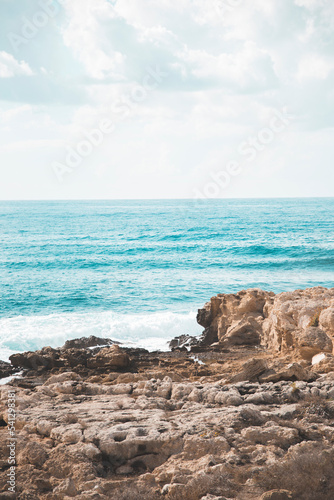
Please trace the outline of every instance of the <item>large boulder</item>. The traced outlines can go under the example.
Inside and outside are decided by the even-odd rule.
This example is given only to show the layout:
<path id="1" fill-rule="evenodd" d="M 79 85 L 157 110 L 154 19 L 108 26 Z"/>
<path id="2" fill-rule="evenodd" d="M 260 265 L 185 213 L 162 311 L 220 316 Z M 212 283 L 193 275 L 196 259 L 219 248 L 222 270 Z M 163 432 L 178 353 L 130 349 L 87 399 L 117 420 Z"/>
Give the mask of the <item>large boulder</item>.
<path id="1" fill-rule="evenodd" d="M 276 295 L 273 302 L 266 304 L 265 309 L 266 318 L 262 326 L 262 343 L 269 348 L 282 352 L 297 349 L 302 346 L 309 347 L 314 343 L 317 349 L 322 349 L 321 344 L 326 351 L 331 348 L 324 334 L 330 337 L 334 336 L 334 330 L 331 330 L 329 319 L 330 314 L 325 314 L 325 310 L 333 304 L 334 294 L 334 289 L 328 289 L 321 287 L 316 287 L 310 289 L 287 292 Z M 320 318 L 322 314 L 323 322 L 320 326 Z M 306 348 L 300 352 L 306 354 Z"/>
<path id="2" fill-rule="evenodd" d="M 98 346 L 103 346 L 117 344 L 119 343 L 107 338 L 100 338 L 95 336 L 91 336 L 89 337 L 83 337 L 78 339 L 68 340 L 64 343 L 63 349 L 68 349 L 73 348 L 80 349 Z"/>
<path id="3" fill-rule="evenodd" d="M 243 290 L 235 294 L 219 294 L 198 311 L 197 321 L 205 328 L 201 340 L 201 345 L 210 345 L 217 342 L 222 346 L 235 345 L 255 345 L 260 344 L 272 351 L 284 353 L 293 352 L 301 358 L 310 361 L 314 355 L 320 352 L 332 352 L 334 335 L 334 290 L 321 287 L 307 289 L 277 294 L 256 289 Z"/>
<path id="4" fill-rule="evenodd" d="M 202 344 L 208 345 L 218 341 L 223 342 L 228 337 L 231 344 L 249 344 L 259 343 L 261 331 L 261 324 L 264 319 L 263 311 L 265 305 L 275 294 L 258 289 L 250 289 L 248 290 L 243 290 L 235 294 L 220 294 L 211 298 L 210 302 L 205 304 L 203 309 L 199 309 L 197 317 L 198 323 L 205 328 L 202 338 Z M 243 333 L 249 334 L 249 338 L 243 342 Z"/>
<path id="5" fill-rule="evenodd" d="M 101 349 L 97 355 L 89 359 L 87 363 L 88 368 L 103 368 L 116 369 L 125 368 L 129 365 L 130 361 L 129 357 L 125 351 L 121 349 L 118 345 L 113 345 L 113 346 Z"/>
<path id="6" fill-rule="evenodd" d="M 15 373 L 18 370 L 13 367 L 10 363 L 3 361 L 0 360 L 0 379 L 8 377 Z"/>
<path id="7" fill-rule="evenodd" d="M 266 360 L 262 359 L 252 359 L 243 364 L 242 371 L 230 378 L 230 383 L 235 383 L 243 381 L 259 381 L 259 376 L 263 374 L 267 369 L 267 364 Z"/>
<path id="8" fill-rule="evenodd" d="M 33 369 L 31 370 L 45 369 L 49 370 L 57 366 L 61 366 L 61 362 L 59 362 L 59 352 L 55 349 L 50 348 L 52 347 L 46 347 L 38 351 L 34 352 L 17 353 L 13 355 L 9 358 L 13 367 L 20 368 Z"/>
<path id="9" fill-rule="evenodd" d="M 333 338 L 334 338 L 334 301 L 331 301 L 331 305 L 327 308 L 322 310 L 319 316 L 319 327 L 323 329 L 325 331 Z"/>
<path id="10" fill-rule="evenodd" d="M 307 327 L 307 328 L 296 333 L 296 338 L 298 345 L 299 352 L 302 358 L 309 360 L 311 360 L 313 356 L 321 352 L 327 352 L 331 353 L 333 349 L 333 345 L 332 341 L 328 336 L 321 328 L 315 327 Z"/>
<path id="11" fill-rule="evenodd" d="M 252 315 L 247 318 L 243 318 L 238 321 L 234 321 L 231 326 L 227 330 L 224 339 L 228 345 L 256 345 L 260 344 L 261 340 L 261 317 L 257 321 Z"/>
<path id="12" fill-rule="evenodd" d="M 116 343 L 108 347 L 97 348 L 93 350 L 87 347 L 83 348 L 74 348 L 76 347 L 54 349 L 47 347 L 35 352 L 28 352 L 15 354 L 10 357 L 11 365 L 16 368 L 23 368 L 36 371 L 46 371 L 55 368 L 69 368 L 73 369 L 77 367 L 93 369 L 96 368 L 121 369 L 126 367 L 130 364 L 130 359 L 128 354 L 125 350 L 120 348 Z M 75 341 L 71 341 L 70 345 L 81 345 L 82 338 Z M 96 343 L 95 338 L 87 338 L 87 344 Z M 101 338 L 96 340 L 100 342 Z"/>

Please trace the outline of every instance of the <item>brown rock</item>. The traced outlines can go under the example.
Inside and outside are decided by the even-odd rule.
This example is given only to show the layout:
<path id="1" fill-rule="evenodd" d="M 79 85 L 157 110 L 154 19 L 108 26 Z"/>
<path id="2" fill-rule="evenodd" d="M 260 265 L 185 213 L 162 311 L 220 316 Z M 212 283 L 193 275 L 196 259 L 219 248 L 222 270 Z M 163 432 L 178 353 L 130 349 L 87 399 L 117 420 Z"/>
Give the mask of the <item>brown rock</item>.
<path id="1" fill-rule="evenodd" d="M 46 461 L 48 457 L 48 453 L 42 445 L 34 441 L 30 441 L 22 450 L 20 446 L 20 451 L 17 458 L 17 464 L 31 464 L 39 468 L 41 468 Z"/>
<path id="2" fill-rule="evenodd" d="M 15 370 L 13 366 L 9 363 L 0 360 L 0 379 L 7 377 L 8 377 L 16 372 L 18 370 Z"/>
<path id="3" fill-rule="evenodd" d="M 277 490 L 272 490 L 267 492 L 262 495 L 260 500 L 292 500 L 293 497 L 291 492 L 287 490 L 281 490 L 275 489 Z"/>
<path id="4" fill-rule="evenodd" d="M 296 352 L 296 356 L 309 360 L 318 352 L 332 352 L 333 348 L 332 337 L 334 338 L 334 289 L 328 289 L 321 287 L 316 287 L 309 289 L 282 293 L 277 295 L 257 289 L 243 290 L 235 294 L 219 294 L 215 297 L 200 310 L 197 317 L 198 322 L 205 327 L 201 340 L 202 345 L 207 346 L 219 341 L 221 346 L 228 345 L 255 345 L 260 343 L 271 350 L 284 353 Z"/>
<path id="5" fill-rule="evenodd" d="M 64 496 L 75 497 L 78 493 L 73 480 L 71 478 L 67 478 L 69 479 L 66 479 L 57 486 L 53 491 L 54 494 L 61 498 Z"/>
<path id="6" fill-rule="evenodd" d="M 334 338 L 334 301 L 332 301 L 331 306 L 323 310 L 322 311 L 319 316 L 319 327 L 325 331 L 331 338 Z"/>
<path id="7" fill-rule="evenodd" d="M 263 359 L 254 359 L 246 362 L 243 366 L 242 371 L 231 378 L 229 382 L 234 383 L 244 381 L 254 381 L 258 380 L 259 376 L 264 373 L 267 369 L 267 362 Z"/>
<path id="8" fill-rule="evenodd" d="M 73 348 L 78 349 L 82 349 L 90 347 L 99 346 L 118 344 L 118 342 L 116 342 L 108 338 L 100 338 L 95 336 L 91 336 L 89 337 L 84 337 L 77 339 L 70 340 L 66 341 L 63 347 L 63 349 L 68 349 Z"/>
<path id="9" fill-rule="evenodd" d="M 99 368 L 104 367 L 112 369 L 113 368 L 118 369 L 122 368 L 126 368 L 129 364 L 130 360 L 128 355 L 117 345 L 112 345 L 114 346 L 101 349 L 97 355 L 89 359 L 87 363 L 88 368 Z"/>
<path id="10" fill-rule="evenodd" d="M 320 327 L 320 319 L 321 313 L 326 318 L 324 311 L 331 305 L 334 298 L 334 289 L 328 289 L 321 287 L 317 287 L 309 289 L 287 292 L 276 295 L 272 303 L 265 306 L 266 318 L 263 324 L 262 333 L 262 343 L 271 349 L 283 352 L 299 348 L 299 339 L 305 338 L 307 347 L 311 336 L 313 335 L 317 343 L 323 342 L 324 338 L 322 333 L 314 331 L 311 335 L 308 329 Z M 323 332 L 328 335 L 330 332 L 324 328 Z M 316 332 L 320 336 L 317 340 Z"/>
<path id="11" fill-rule="evenodd" d="M 307 327 L 307 328 L 296 334 L 298 345 L 298 349 L 300 354 L 302 358 L 307 360 L 311 360 L 313 356 L 321 352 L 332 352 L 333 348 L 332 341 L 323 330 L 318 327 Z"/>
<path id="12" fill-rule="evenodd" d="M 314 375 L 303 368 L 300 364 L 296 363 L 292 363 L 282 370 L 273 374 L 266 376 L 261 377 L 261 383 L 284 381 L 308 381 L 313 379 Z"/>
<path id="13" fill-rule="evenodd" d="M 206 303 L 202 309 L 198 309 L 197 320 L 198 324 L 199 324 L 205 328 L 209 327 L 211 323 L 212 318 L 211 309 L 211 303 L 209 302 L 207 303 Z"/>
<path id="14" fill-rule="evenodd" d="M 47 347 L 39 351 L 33 352 L 28 352 L 15 354 L 9 357 L 11 363 L 14 367 L 21 368 L 26 368 L 35 370 L 42 369 L 50 369 L 58 365 L 57 360 L 59 356 L 57 351 L 49 347 Z"/>
<path id="15" fill-rule="evenodd" d="M 224 338 L 226 345 L 256 345 L 260 344 L 261 338 L 261 326 L 254 317 L 249 317 L 246 319 L 242 319 L 239 321 L 233 323 L 227 330 L 226 335 Z"/>

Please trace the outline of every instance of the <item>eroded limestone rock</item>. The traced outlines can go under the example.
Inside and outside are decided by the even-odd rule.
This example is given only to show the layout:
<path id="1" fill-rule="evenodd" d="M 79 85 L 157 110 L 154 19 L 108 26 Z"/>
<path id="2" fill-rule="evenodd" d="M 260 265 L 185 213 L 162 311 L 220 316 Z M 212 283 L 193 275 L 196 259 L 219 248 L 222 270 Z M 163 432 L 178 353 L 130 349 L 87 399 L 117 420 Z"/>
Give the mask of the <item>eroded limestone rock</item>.
<path id="1" fill-rule="evenodd" d="M 311 360 L 314 355 L 320 352 L 333 352 L 334 324 L 334 289 L 328 289 L 321 287 L 316 287 L 309 289 L 276 294 L 258 289 L 244 290 L 235 294 L 218 294 L 198 312 L 197 320 L 205 329 L 201 341 L 204 346 L 219 341 L 221 347 L 232 345 L 263 345 L 268 349 L 283 353 L 295 352 L 302 359 Z"/>

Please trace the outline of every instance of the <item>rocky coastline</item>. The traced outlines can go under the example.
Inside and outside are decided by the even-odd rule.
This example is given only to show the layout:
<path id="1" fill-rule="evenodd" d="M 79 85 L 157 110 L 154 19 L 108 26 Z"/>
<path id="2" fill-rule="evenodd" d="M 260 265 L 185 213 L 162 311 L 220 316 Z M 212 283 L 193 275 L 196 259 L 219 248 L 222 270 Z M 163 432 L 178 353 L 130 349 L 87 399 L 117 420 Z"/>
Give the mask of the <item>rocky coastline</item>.
<path id="1" fill-rule="evenodd" d="M 234 294 L 219 294 L 198 311 L 197 321 L 205 330 L 200 338 L 184 335 L 172 341 L 168 352 L 149 352 L 143 349 L 125 348 L 111 340 L 93 337 L 71 340 L 59 349 L 45 347 L 39 351 L 15 354 L 10 358 L 11 363 L 0 362 L 0 379 L 24 371 L 21 376 L 0 387 L 0 499 L 35 500 L 39 499 L 118 500 L 156 499 L 189 500 L 332 500 L 334 496 L 334 355 L 334 289 L 316 288 L 276 294 L 258 289 L 244 290 Z M 15 430 L 13 437 L 8 433 L 12 422 Z M 11 466 L 11 439 L 15 461 Z"/>

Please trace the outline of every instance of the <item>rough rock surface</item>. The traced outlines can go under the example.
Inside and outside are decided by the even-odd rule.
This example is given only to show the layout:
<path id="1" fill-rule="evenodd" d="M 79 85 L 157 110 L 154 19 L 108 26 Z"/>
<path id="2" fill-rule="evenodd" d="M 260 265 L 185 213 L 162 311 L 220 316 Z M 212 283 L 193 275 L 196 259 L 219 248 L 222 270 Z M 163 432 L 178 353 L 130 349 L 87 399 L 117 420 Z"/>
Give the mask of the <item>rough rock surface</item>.
<path id="1" fill-rule="evenodd" d="M 263 345 L 270 349 L 285 353 L 293 350 L 301 359 L 310 360 L 316 353 L 333 351 L 334 326 L 334 289 L 328 289 L 321 287 L 317 287 L 309 289 L 282 293 L 276 295 L 272 292 L 266 292 L 259 289 L 244 290 L 235 294 L 220 294 L 213 298 L 198 312 L 197 321 L 205 328 L 201 341 L 201 345 L 209 345 L 215 342 L 219 342 L 221 346 L 242 345 Z"/>
<path id="2" fill-rule="evenodd" d="M 288 372 L 293 364 L 286 358 L 280 359 L 254 347 L 236 348 L 228 353 L 206 352 L 198 355 L 204 365 L 199 365 L 190 353 L 133 353 L 126 368 L 109 369 L 109 356 L 99 354 L 98 371 L 81 365 L 33 372 L 1 388 L 0 421 L 8 422 L 7 392 L 15 390 L 17 416 L 16 423 L 17 497 L 7 495 L 2 498 L 35 499 L 129 499 L 164 498 L 177 500 L 208 499 L 333 499 L 334 493 L 333 462 L 334 418 L 334 372 L 322 374 L 309 364 L 306 368 L 299 367 L 307 380 L 292 381 L 296 372 Z M 5 492 L 8 467 L 8 429 L 3 425 L 0 429 L 0 490 Z M 259 382 L 265 372 L 285 373 L 286 381 L 277 375 L 278 381 Z M 242 374 L 241 381 L 230 383 L 232 371 Z M 102 359 L 106 361 L 105 371 L 100 371 Z M 261 369 L 254 370 L 255 360 Z"/>
<path id="3" fill-rule="evenodd" d="M 83 337 L 79 339 L 75 339 L 66 341 L 63 347 L 64 349 L 75 348 L 85 348 L 90 347 L 107 345 L 118 344 L 118 342 L 116 342 L 108 338 L 100 338 L 95 336 L 91 336 L 89 337 Z"/>
<path id="4" fill-rule="evenodd" d="M 218 347 L 198 349 L 196 355 L 186 350 L 162 353 L 103 344 L 96 347 L 81 339 L 58 349 L 45 348 L 38 351 L 11 356 L 13 366 L 25 369 L 24 376 L 0 387 L 0 497 L 22 500 L 54 500 L 75 498 L 79 500 L 140 500 L 165 498 L 172 500 L 332 500 L 334 496 L 334 356 L 328 354 L 314 365 L 300 354 L 299 343 L 289 347 L 282 343 L 278 346 L 274 341 L 281 318 L 273 327 L 276 333 L 269 339 L 265 335 L 278 296 L 280 305 L 287 302 L 283 297 L 252 290 L 224 300 L 224 307 L 215 300 L 214 311 L 208 306 L 199 314 L 208 329 L 217 327 Z M 305 334 L 309 348 L 319 345 L 319 337 L 309 328 L 320 329 L 331 337 L 331 312 L 315 314 L 307 299 L 310 321 L 301 305 L 289 320 L 297 328 L 291 331 Z M 8 397 L 14 390 L 16 407 L 16 493 L 8 492 L 9 456 L 7 424 L 9 420 Z M 262 344 L 250 342 L 249 337 L 255 338 L 254 331 L 260 335 Z M 318 297 L 321 292 L 317 289 L 305 295 Z M 225 307 L 232 314 L 231 320 L 224 316 Z M 250 324 L 251 334 L 243 327 Z M 287 313 L 291 305 L 282 308 Z"/>
<path id="5" fill-rule="evenodd" d="M 13 374 L 18 371 L 18 370 L 9 363 L 0 360 L 0 379 L 11 376 Z"/>

